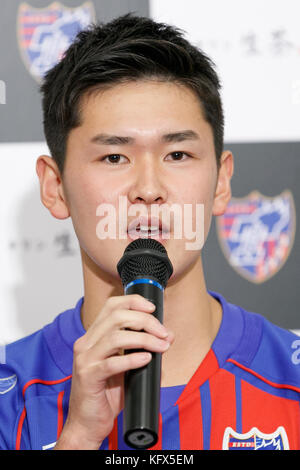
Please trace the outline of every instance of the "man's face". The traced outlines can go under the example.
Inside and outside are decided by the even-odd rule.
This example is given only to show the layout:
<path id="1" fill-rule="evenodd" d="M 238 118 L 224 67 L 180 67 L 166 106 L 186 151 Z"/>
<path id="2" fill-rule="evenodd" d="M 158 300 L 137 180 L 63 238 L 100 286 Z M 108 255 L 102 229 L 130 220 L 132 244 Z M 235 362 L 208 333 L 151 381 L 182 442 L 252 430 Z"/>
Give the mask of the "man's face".
<path id="1" fill-rule="evenodd" d="M 84 252 L 85 258 L 91 260 L 99 269 L 119 278 L 116 266 L 126 247 L 133 240 L 127 233 L 125 239 L 118 239 L 119 221 L 126 233 L 128 224 L 140 214 L 131 215 L 134 208 L 143 206 L 147 213 L 151 216 L 151 206 L 164 204 L 168 208 L 177 203 L 184 214 L 184 205 L 188 204 L 192 207 L 193 229 L 196 229 L 196 204 L 204 204 L 204 239 L 206 239 L 210 226 L 218 177 L 212 130 L 209 124 L 204 120 L 198 99 L 188 88 L 170 83 L 151 81 L 142 81 L 122 84 L 83 99 L 81 115 L 82 124 L 70 132 L 68 140 L 63 185 L 64 195 L 81 248 Z M 184 229 L 182 238 L 174 238 L 174 219 L 171 214 L 170 238 L 162 240 L 174 268 L 173 277 L 180 275 L 199 258 L 199 250 L 186 250 L 186 243 L 192 241 L 184 237 Z M 97 209 L 104 204 L 108 204 L 115 209 L 116 217 L 117 238 L 98 239 L 97 227 L 101 218 Z M 120 195 L 126 202 L 127 220 L 119 219 Z M 110 136 L 129 137 L 131 139 L 119 139 Z"/>

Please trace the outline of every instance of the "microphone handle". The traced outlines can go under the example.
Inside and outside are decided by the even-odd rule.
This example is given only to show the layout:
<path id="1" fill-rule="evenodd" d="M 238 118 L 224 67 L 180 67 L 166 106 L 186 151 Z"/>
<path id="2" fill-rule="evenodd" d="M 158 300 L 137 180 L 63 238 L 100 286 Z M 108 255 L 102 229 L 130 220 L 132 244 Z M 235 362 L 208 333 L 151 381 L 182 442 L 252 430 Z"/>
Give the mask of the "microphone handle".
<path id="1" fill-rule="evenodd" d="M 130 370 L 125 372 L 124 383 L 124 395 L 123 436 L 125 442 L 128 446 L 139 449 L 145 449 L 154 446 L 158 439 L 159 414 L 160 410 L 160 393 L 161 371 L 161 353 L 152 352 L 152 359 L 147 365 L 137 369 Z M 126 286 L 125 291 L 125 295 L 134 294 L 139 294 L 154 304 L 156 308 L 152 314 L 162 323 L 163 321 L 163 300 L 164 288 L 156 281 L 148 277 L 137 279 Z M 135 350 L 129 350 L 124 353 L 131 353 Z"/>

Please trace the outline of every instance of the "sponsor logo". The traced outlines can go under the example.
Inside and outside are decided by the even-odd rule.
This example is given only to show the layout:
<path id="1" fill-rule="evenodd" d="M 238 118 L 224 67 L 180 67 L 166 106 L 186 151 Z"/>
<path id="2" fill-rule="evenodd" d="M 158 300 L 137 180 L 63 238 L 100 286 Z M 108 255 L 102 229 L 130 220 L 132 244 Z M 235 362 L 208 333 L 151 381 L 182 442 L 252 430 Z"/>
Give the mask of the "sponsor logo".
<path id="1" fill-rule="evenodd" d="M 65 51 L 70 45 L 79 31 L 86 28 L 91 22 L 95 21 L 94 5 L 90 2 L 86 2 L 78 7 L 72 8 L 66 7 L 59 2 L 55 2 L 44 8 L 35 8 L 24 2 L 22 2 L 18 9 L 17 22 L 17 30 L 18 42 L 21 55 L 26 67 L 35 80 L 40 82 L 45 73 L 55 65 L 62 57 Z"/>
<path id="2" fill-rule="evenodd" d="M 242 276 L 254 283 L 263 283 L 279 272 L 286 261 L 293 245 L 295 233 L 296 221 L 295 208 L 292 193 L 287 190 L 281 194 L 272 198 L 263 195 L 257 191 L 252 192 L 244 198 L 232 198 L 224 215 L 217 218 L 216 223 L 219 242 L 225 256 L 232 267 Z"/>
<path id="3" fill-rule="evenodd" d="M 235 432 L 232 428 L 228 427 L 226 428 L 223 439 L 223 450 L 289 450 L 289 444 L 286 432 L 284 428 L 280 425 L 275 432 L 268 434 L 263 433 L 254 427 L 248 432 L 243 434 Z"/>

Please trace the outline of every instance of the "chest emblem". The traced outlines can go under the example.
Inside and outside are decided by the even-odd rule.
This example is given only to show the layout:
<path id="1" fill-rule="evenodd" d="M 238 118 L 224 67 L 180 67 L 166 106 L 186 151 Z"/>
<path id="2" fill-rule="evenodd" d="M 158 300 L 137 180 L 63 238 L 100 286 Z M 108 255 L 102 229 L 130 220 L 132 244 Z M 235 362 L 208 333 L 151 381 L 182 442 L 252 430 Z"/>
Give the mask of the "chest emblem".
<path id="1" fill-rule="evenodd" d="M 267 434 L 262 432 L 255 427 L 254 427 L 248 432 L 243 434 L 235 432 L 231 427 L 227 427 L 224 433 L 222 450 L 289 450 L 289 444 L 286 432 L 284 427 L 280 426 L 272 433 Z"/>

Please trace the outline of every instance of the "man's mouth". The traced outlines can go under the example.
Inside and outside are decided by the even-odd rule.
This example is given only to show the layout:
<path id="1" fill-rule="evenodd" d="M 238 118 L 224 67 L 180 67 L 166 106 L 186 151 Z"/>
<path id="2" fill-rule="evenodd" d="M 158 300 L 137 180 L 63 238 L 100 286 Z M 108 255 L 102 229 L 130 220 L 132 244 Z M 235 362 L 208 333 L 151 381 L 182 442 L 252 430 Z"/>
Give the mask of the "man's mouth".
<path id="1" fill-rule="evenodd" d="M 149 238 L 160 239 L 158 240 L 169 238 L 165 235 L 169 233 L 169 231 L 162 223 L 158 218 L 153 218 L 141 217 L 136 219 L 129 224 L 128 229 L 128 234 L 131 238 L 135 239 L 140 238 Z"/>
<path id="2" fill-rule="evenodd" d="M 148 226 L 141 225 L 136 228 L 137 233 L 138 232 L 139 232 L 144 235 L 149 234 L 156 235 L 154 234 L 158 234 L 162 231 L 161 230 L 160 228 L 156 226 L 151 226 L 149 229 Z"/>

